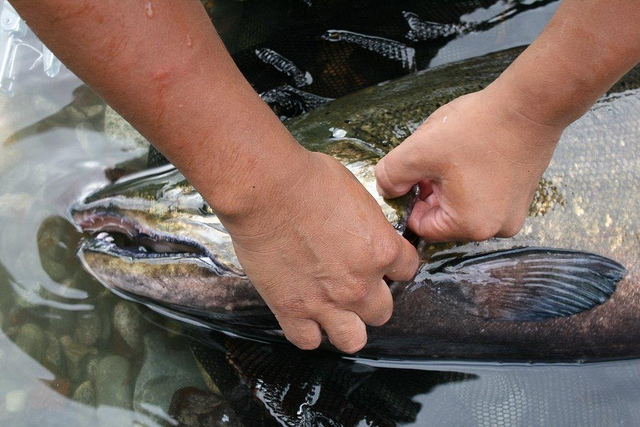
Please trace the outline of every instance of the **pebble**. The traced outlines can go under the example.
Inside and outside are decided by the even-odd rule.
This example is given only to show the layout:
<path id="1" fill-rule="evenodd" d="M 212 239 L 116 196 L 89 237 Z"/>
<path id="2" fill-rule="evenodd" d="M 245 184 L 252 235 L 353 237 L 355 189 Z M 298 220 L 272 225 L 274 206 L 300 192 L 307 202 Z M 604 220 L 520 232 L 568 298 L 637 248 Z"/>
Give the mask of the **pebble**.
<path id="1" fill-rule="evenodd" d="M 127 151 L 140 148 L 148 148 L 149 144 L 147 140 L 136 130 L 121 116 L 111 108 L 107 107 L 105 114 L 105 134 L 114 141 L 115 145 L 123 151 Z"/>
<path id="2" fill-rule="evenodd" d="M 64 373 L 65 369 L 65 361 L 61 343 L 53 333 L 49 332 L 45 332 L 47 343 L 43 358 L 43 365 L 58 377 Z"/>
<path id="3" fill-rule="evenodd" d="M 22 156 L 21 152 L 17 149 L 13 149 L 9 147 L 3 146 L 2 156 L 0 156 L 0 175 L 5 175 L 9 169 L 18 165 L 20 160 Z M 0 136 L 2 133 L 0 130 Z M 4 140 L 4 138 L 0 138 L 0 139 Z"/>
<path id="4" fill-rule="evenodd" d="M 102 332 L 102 322 L 99 314 L 94 311 L 83 313 L 78 315 L 76 323 L 76 327 L 74 335 L 75 340 L 80 344 L 90 347 L 96 344 L 101 336 Z"/>
<path id="5" fill-rule="evenodd" d="M 74 330 L 75 326 L 76 318 L 76 312 L 54 308 L 53 307 L 49 309 L 48 317 L 49 323 L 47 329 L 53 333 L 58 336 L 63 336 L 69 333 Z"/>
<path id="6" fill-rule="evenodd" d="M 15 340 L 16 345 L 32 357 L 39 360 L 42 356 L 47 343 L 45 335 L 40 327 L 32 323 L 25 323 L 20 329 Z"/>
<path id="7" fill-rule="evenodd" d="M 26 193 L 7 193 L 0 196 L 0 217 L 14 217 L 27 215 L 34 201 L 34 197 Z"/>
<path id="8" fill-rule="evenodd" d="M 89 274 L 82 268 L 78 268 L 68 280 L 67 285 L 75 289 L 80 289 L 86 291 L 90 297 L 101 298 L 107 295 L 111 295 L 110 291 Z"/>
<path id="9" fill-rule="evenodd" d="M 27 400 L 27 392 L 24 390 L 16 390 L 7 393 L 5 397 L 5 408 L 7 412 L 20 412 L 25 408 Z"/>
<path id="10" fill-rule="evenodd" d="M 70 379 L 74 382 L 79 381 L 85 377 L 87 370 L 87 364 L 91 357 L 97 355 L 98 351 L 94 348 L 90 348 L 81 344 L 74 342 L 71 337 L 67 335 L 60 338 L 60 342 L 62 345 L 67 367 L 67 371 Z"/>
<path id="11" fill-rule="evenodd" d="M 68 267 L 77 265 L 75 250 L 77 246 L 77 234 L 72 226 L 63 218 L 55 216 L 47 218 L 42 224 L 37 234 L 37 240 L 40 257 L 39 261 L 45 271 L 51 279 L 59 283 L 71 276 L 72 271 L 69 271 Z"/>
<path id="12" fill-rule="evenodd" d="M 95 382 L 95 377 L 98 364 L 100 360 L 100 357 L 96 356 L 92 357 L 90 357 L 87 363 L 86 368 L 86 377 L 91 380 Z"/>
<path id="13" fill-rule="evenodd" d="M 192 387 L 187 387 L 177 390 L 174 395 L 170 406 L 169 415 L 178 422 L 180 426 L 188 427 L 193 426 L 241 426 L 242 424 L 237 415 L 228 402 L 221 400 L 221 397 L 209 391 L 199 389 Z"/>
<path id="14" fill-rule="evenodd" d="M 113 324 L 114 330 L 132 353 L 137 354 L 142 350 L 142 336 L 145 331 L 147 325 L 141 317 L 137 304 L 126 301 L 119 301 L 115 306 L 113 310 Z"/>
<path id="15" fill-rule="evenodd" d="M 132 407 L 132 389 L 129 383 L 130 375 L 130 365 L 126 358 L 115 355 L 110 355 L 101 359 L 96 366 L 94 384 L 97 404 L 113 406 L 129 409 Z"/>
<path id="16" fill-rule="evenodd" d="M 95 404 L 95 392 L 91 381 L 85 381 L 78 386 L 74 392 L 72 398 L 76 401 L 83 404 L 94 406 Z"/>
<path id="17" fill-rule="evenodd" d="M 144 344 L 145 354 L 142 366 L 135 385 L 134 398 L 134 408 L 139 409 L 147 405 L 153 405 L 167 413 L 174 393 L 177 389 L 190 386 L 201 388 L 206 388 L 198 367 L 187 343 L 181 339 L 173 340 L 168 340 L 162 332 L 153 331 L 144 336 Z"/>

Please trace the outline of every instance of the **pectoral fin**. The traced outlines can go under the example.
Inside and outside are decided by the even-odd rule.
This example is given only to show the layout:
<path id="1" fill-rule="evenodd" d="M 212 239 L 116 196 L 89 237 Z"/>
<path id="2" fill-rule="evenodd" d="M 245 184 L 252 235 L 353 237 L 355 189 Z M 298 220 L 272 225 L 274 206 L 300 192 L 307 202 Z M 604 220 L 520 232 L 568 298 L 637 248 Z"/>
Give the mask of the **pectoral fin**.
<path id="1" fill-rule="evenodd" d="M 489 320 L 504 321 L 536 321 L 573 315 L 583 312 L 603 303 L 614 293 L 617 284 L 625 275 L 625 268 L 618 263 L 602 256 L 584 252 L 546 248 L 522 248 L 460 258 L 444 264 L 430 274 L 429 280 L 440 295 L 459 306 L 466 312 Z"/>

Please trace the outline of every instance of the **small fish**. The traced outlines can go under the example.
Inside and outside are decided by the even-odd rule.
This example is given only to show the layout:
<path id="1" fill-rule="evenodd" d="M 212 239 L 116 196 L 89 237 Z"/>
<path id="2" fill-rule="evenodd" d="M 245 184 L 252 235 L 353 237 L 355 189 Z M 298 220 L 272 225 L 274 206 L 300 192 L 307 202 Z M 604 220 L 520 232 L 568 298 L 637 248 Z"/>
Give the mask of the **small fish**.
<path id="1" fill-rule="evenodd" d="M 469 26 L 462 24 L 445 24 L 421 20 L 417 14 L 412 12 L 403 11 L 402 13 L 408 24 L 410 29 L 406 36 L 407 39 L 415 42 L 445 38 L 462 32 Z"/>
<path id="2" fill-rule="evenodd" d="M 285 85 L 266 91 L 260 94 L 261 98 L 270 105 L 273 110 L 282 120 L 308 112 L 333 100 L 332 98 L 327 98 L 297 89 L 288 85 Z"/>
<path id="3" fill-rule="evenodd" d="M 344 42 L 353 44 L 392 60 L 399 61 L 405 69 L 412 70 L 416 69 L 415 54 L 415 49 L 397 41 L 375 36 L 361 34 L 344 30 L 329 30 L 321 36 L 325 40 L 333 42 Z"/>
<path id="4" fill-rule="evenodd" d="M 266 48 L 255 49 L 256 56 L 265 63 L 272 66 L 281 72 L 292 78 L 297 87 L 301 87 L 309 85 L 313 82 L 313 78 L 309 72 L 304 72 L 297 67 L 293 62 L 274 51 Z"/>

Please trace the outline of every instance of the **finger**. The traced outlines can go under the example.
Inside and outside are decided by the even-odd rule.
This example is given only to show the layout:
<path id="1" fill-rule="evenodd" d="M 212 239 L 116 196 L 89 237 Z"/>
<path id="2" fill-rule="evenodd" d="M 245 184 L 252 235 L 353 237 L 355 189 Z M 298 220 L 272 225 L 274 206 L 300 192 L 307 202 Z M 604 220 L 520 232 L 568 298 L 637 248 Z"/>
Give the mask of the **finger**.
<path id="1" fill-rule="evenodd" d="M 408 241 L 404 238 L 398 235 L 400 247 L 400 254 L 393 263 L 389 266 L 385 272 L 385 276 L 389 279 L 395 281 L 410 281 L 415 275 L 419 265 L 419 257 L 415 247 Z M 416 205 L 423 202 L 419 200 Z"/>
<path id="2" fill-rule="evenodd" d="M 393 299 L 388 285 L 381 279 L 379 284 L 373 287 L 367 294 L 363 301 L 359 302 L 355 308 L 355 313 L 367 324 L 373 326 L 380 326 L 386 323 L 391 317 L 393 310 Z"/>
<path id="3" fill-rule="evenodd" d="M 316 348 L 321 344 L 322 336 L 320 325 L 315 321 L 310 319 L 288 318 L 284 317 L 278 319 L 278 320 L 287 340 L 288 340 L 302 350 L 312 350 Z"/>
<path id="4" fill-rule="evenodd" d="M 408 222 L 408 227 L 421 237 L 430 242 L 442 242 L 456 240 L 465 240 L 464 232 L 456 227 L 453 221 L 446 211 L 442 209 L 437 200 L 436 196 L 432 194 L 424 200 L 418 200 L 414 207 Z"/>
<path id="5" fill-rule="evenodd" d="M 378 193 L 385 198 L 392 198 L 401 196 L 405 194 L 417 183 L 426 179 L 431 175 L 430 170 L 434 166 L 431 164 L 429 151 L 424 144 L 418 146 L 410 137 L 380 160 L 375 168 L 375 173 Z"/>
<path id="6" fill-rule="evenodd" d="M 325 311 L 317 318 L 322 327 L 326 332 L 330 341 L 335 347 L 344 352 L 351 354 L 356 352 L 363 348 L 367 340 L 366 326 L 357 314 L 351 311 L 333 309 Z"/>

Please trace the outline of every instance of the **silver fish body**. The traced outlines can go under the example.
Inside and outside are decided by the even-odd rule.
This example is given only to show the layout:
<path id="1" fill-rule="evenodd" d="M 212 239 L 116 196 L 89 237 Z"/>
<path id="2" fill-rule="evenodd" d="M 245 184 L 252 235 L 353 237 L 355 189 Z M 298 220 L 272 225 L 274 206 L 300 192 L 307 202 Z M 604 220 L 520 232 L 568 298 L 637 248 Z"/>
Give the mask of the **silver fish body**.
<path id="1" fill-rule="evenodd" d="M 513 238 L 470 244 L 419 245 L 423 262 L 413 282 L 391 284 L 395 307 L 392 319 L 382 327 L 369 329 L 369 343 L 359 354 L 363 357 L 405 359 L 564 360 L 600 360 L 640 356 L 640 231 L 640 149 L 638 143 L 640 135 L 640 72 L 634 69 L 586 114 L 566 131 L 553 161 L 541 183 L 523 231 Z M 140 301 L 163 313 L 191 323 L 262 340 L 284 340 L 275 319 L 243 273 L 228 235 L 205 201 L 174 168 L 166 167 L 125 179 L 94 194 L 72 209 L 73 218 L 81 229 L 97 234 L 107 232 L 115 240 L 88 238 L 78 252 L 86 269 L 116 293 Z M 388 220 L 402 230 L 412 196 L 389 202 L 376 195 L 373 168 L 377 160 L 415 130 L 422 120 L 441 105 L 465 93 L 481 89 L 497 77 L 521 51 L 516 49 L 437 68 L 370 88 L 334 101 L 288 123 L 289 130 L 309 149 L 330 154 L 342 161 L 377 199 Z"/>

